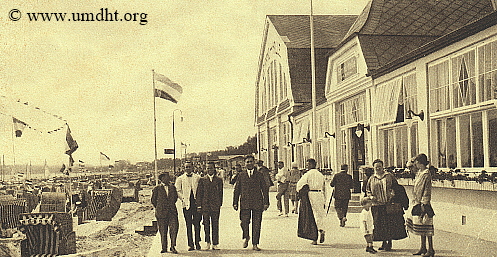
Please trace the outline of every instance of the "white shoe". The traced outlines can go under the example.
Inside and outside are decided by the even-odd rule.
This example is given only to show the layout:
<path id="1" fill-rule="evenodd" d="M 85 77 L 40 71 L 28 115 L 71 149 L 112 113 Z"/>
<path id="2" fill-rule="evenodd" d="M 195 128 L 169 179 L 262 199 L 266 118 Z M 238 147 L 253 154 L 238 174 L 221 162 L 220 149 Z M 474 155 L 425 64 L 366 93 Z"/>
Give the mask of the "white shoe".
<path id="1" fill-rule="evenodd" d="M 277 215 L 279 216 L 283 216 L 283 212 L 281 212 Z"/>
<path id="2" fill-rule="evenodd" d="M 212 248 L 212 250 L 219 250 L 219 249 L 218 245 L 213 245 Z"/>
<path id="3" fill-rule="evenodd" d="M 206 246 L 206 250 L 210 250 L 211 248 L 211 243 L 207 243 Z M 214 248 L 214 247 L 213 246 L 213 248 Z"/>

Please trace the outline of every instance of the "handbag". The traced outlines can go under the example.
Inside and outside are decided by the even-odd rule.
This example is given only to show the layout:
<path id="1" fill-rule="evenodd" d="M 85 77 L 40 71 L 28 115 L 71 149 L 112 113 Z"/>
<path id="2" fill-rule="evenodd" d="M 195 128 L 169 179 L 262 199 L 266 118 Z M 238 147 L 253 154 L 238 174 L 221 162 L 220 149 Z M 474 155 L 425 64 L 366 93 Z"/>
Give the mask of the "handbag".
<path id="1" fill-rule="evenodd" d="M 391 202 L 386 204 L 386 213 L 389 214 L 396 214 L 403 213 L 403 208 L 401 204 L 399 203 Z"/>

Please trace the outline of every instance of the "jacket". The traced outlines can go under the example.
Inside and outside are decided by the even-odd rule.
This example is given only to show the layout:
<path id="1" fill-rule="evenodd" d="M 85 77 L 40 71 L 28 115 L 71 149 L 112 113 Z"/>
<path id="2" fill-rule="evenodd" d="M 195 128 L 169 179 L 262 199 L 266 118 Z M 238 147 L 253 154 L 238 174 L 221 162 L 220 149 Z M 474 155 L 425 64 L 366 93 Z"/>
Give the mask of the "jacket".
<path id="1" fill-rule="evenodd" d="M 213 211 L 219 211 L 222 205 L 223 201 L 223 180 L 217 176 L 213 176 L 212 183 L 208 175 L 203 177 L 199 181 L 196 199 L 198 208 L 199 206 L 202 212 Z"/>
<path id="2" fill-rule="evenodd" d="M 264 210 L 264 205 L 269 205 L 269 189 L 267 186 L 262 173 L 258 172 L 256 168 L 254 168 L 254 172 L 250 178 L 246 170 L 238 174 L 237 178 L 237 182 L 235 184 L 233 199 L 233 205 L 239 206 L 239 209 L 247 209 Z"/>
<path id="3" fill-rule="evenodd" d="M 353 189 L 354 185 L 353 183 L 352 176 L 344 172 L 339 172 L 334 175 L 330 184 L 330 186 L 336 188 L 334 189 L 334 193 L 333 195 L 335 199 L 351 199 L 351 193 L 350 189 Z"/>
<path id="4" fill-rule="evenodd" d="M 177 192 L 175 186 L 171 185 L 168 186 L 168 192 L 166 196 L 165 186 L 159 185 L 153 189 L 151 198 L 151 202 L 155 209 L 155 215 L 157 219 L 163 218 L 167 218 L 171 215 L 177 215 L 176 202 L 178 198 Z"/>

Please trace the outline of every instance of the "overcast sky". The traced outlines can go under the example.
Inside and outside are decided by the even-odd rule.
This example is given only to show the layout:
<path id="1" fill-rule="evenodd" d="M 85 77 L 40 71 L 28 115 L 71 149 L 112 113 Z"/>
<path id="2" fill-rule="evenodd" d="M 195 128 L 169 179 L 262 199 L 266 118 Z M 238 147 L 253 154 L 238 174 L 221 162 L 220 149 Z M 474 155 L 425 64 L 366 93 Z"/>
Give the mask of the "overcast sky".
<path id="1" fill-rule="evenodd" d="M 242 144 L 250 136 L 255 135 L 254 120 L 254 94 L 257 68 L 266 14 L 308 14 L 310 1 L 281 0 L 145 1 L 83 1 L 78 0 L 56 1 L 3 1 L 0 7 L 0 80 L 1 94 L 66 119 L 80 147 L 74 154 L 75 159 L 98 165 L 100 160 L 99 151 L 106 154 L 113 160 L 126 159 L 132 162 L 154 160 L 152 69 L 168 77 L 182 86 L 184 92 L 178 104 L 157 98 L 157 133 L 159 158 L 164 158 L 163 148 L 172 148 L 171 116 L 174 109 L 180 109 L 184 120 L 176 119 L 177 146 L 181 141 L 189 144 L 188 152 L 209 151 Z M 7 164 L 11 164 L 15 152 L 17 164 L 27 163 L 42 164 L 46 158 L 50 165 L 68 161 L 64 152 L 65 130 L 50 134 L 27 129 L 21 138 L 12 138 L 11 118 L 1 114 L 0 148 Z M 113 13 L 117 10 L 121 18 L 126 13 L 146 13 L 147 25 L 140 25 L 139 21 L 117 22 L 54 22 L 29 21 L 27 12 L 64 12 L 72 19 L 71 13 L 99 13 L 101 8 L 106 8 Z M 359 14 L 369 0 L 314 0 L 314 14 Z M 22 13 L 19 21 L 10 21 L 9 14 L 10 9 L 17 9 Z M 61 121 L 54 120 L 54 128 Z"/>

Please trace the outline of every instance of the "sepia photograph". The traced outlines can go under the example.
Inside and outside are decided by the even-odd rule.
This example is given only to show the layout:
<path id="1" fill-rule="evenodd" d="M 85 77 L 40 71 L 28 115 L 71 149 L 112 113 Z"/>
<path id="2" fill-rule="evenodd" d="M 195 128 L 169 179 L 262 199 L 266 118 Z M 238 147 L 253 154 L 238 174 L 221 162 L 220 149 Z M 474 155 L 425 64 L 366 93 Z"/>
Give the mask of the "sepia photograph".
<path id="1" fill-rule="evenodd" d="M 497 0 L 217 0 L 203 1 L 181 0 L 26 1 L 4 0 L 0 5 L 0 257 L 64 256 L 69 257 L 253 256 L 476 256 L 497 256 Z"/>

